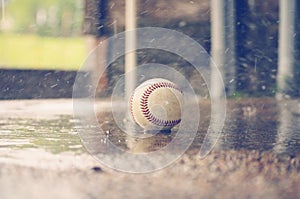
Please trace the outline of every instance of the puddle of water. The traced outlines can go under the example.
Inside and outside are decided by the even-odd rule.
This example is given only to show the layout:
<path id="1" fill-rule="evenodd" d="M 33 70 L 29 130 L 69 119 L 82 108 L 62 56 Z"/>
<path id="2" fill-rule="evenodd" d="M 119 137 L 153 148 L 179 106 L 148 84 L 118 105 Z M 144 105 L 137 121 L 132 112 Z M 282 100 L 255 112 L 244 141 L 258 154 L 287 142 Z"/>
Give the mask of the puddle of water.
<path id="1" fill-rule="evenodd" d="M 20 118 L 4 118 L 0 119 L 0 146 L 1 148 L 5 147 L 22 149 L 31 148 L 37 148 L 44 149 L 52 153 L 59 153 L 63 152 L 70 151 L 83 154 L 84 150 L 80 140 L 74 127 L 72 115 L 69 116 L 57 116 L 56 118 L 46 119 Z"/>

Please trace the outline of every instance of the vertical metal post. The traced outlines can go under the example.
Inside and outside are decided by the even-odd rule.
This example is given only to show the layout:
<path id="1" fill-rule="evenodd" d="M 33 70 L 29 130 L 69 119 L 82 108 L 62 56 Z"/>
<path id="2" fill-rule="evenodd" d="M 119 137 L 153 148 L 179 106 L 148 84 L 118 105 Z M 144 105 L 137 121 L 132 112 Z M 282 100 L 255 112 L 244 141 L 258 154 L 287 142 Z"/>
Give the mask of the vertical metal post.
<path id="1" fill-rule="evenodd" d="M 135 32 L 137 22 L 136 17 L 136 0 L 126 0 L 126 16 L 125 28 L 126 32 L 125 33 L 125 52 L 127 52 L 125 55 L 125 99 L 129 99 L 135 87 L 136 81 L 136 74 L 130 71 L 134 70 L 137 64 L 136 47 L 136 30 Z"/>
<path id="2" fill-rule="evenodd" d="M 293 81 L 293 66 L 295 63 L 294 58 L 295 46 L 294 42 L 295 32 L 295 12 L 296 0 L 280 0 L 279 4 L 280 10 L 279 34 L 279 51 L 278 66 L 277 81 L 278 91 L 276 95 L 276 99 L 282 99 L 288 93 L 291 88 L 291 84 Z"/>
<path id="3" fill-rule="evenodd" d="M 233 94 L 235 87 L 235 72 L 236 74 L 235 61 L 235 17 L 234 0 L 211 0 L 211 28 L 212 48 L 211 52 L 212 58 L 215 63 L 212 63 L 211 72 L 211 94 L 213 98 L 220 98 L 223 93 L 221 89 L 221 83 L 217 82 L 218 78 L 216 78 L 218 72 L 215 66 L 216 65 L 221 73 L 225 84 L 225 87 L 229 95 Z"/>
<path id="4" fill-rule="evenodd" d="M 108 0 L 85 0 L 84 11 L 84 17 L 83 32 L 86 36 L 86 40 L 87 48 L 88 52 L 92 52 L 89 57 L 85 64 L 86 64 L 86 69 L 91 72 L 91 84 L 96 86 L 96 91 L 97 95 L 102 93 L 107 89 L 108 85 L 108 81 L 106 68 L 107 54 L 107 48 L 108 48 L 106 40 L 109 34 L 109 30 L 107 26 L 107 19 L 108 15 L 107 10 L 108 4 L 107 6 Z M 98 44 L 102 44 L 102 48 L 98 48 Z"/>

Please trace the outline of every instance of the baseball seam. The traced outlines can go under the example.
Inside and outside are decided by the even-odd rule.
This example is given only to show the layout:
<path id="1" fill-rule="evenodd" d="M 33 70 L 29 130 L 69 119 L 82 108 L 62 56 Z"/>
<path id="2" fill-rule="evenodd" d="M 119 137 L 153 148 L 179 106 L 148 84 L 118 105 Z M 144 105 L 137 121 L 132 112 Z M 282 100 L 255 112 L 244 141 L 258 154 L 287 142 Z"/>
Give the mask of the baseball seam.
<path id="1" fill-rule="evenodd" d="M 142 113 L 148 121 L 158 126 L 163 126 L 165 127 L 174 126 L 181 122 L 181 119 L 173 120 L 163 120 L 155 117 L 151 112 L 148 106 L 148 99 L 151 93 L 157 89 L 162 88 L 169 88 L 174 89 L 182 93 L 182 91 L 175 85 L 171 83 L 165 82 L 158 82 L 151 85 L 146 89 L 141 98 L 140 104 Z"/>
<path id="2" fill-rule="evenodd" d="M 135 120 L 133 112 L 133 101 L 134 93 L 133 93 L 130 98 L 130 112 L 133 119 L 134 120 Z"/>

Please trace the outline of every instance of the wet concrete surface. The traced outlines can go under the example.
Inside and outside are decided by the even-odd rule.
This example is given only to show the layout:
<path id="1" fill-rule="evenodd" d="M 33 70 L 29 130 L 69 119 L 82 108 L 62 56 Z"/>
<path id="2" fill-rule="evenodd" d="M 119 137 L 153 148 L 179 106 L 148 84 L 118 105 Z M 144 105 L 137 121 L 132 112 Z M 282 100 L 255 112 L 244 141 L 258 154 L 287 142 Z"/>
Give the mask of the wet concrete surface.
<path id="1" fill-rule="evenodd" d="M 214 150 L 256 150 L 262 153 L 266 151 L 278 154 L 300 155 L 300 101 L 296 100 L 283 101 L 279 102 L 271 98 L 265 98 L 263 99 L 251 99 L 227 100 L 227 111 L 224 126 Z M 110 133 L 106 137 L 115 144 L 128 150 L 124 144 L 124 140 L 126 140 L 126 135 L 118 126 L 114 121 L 112 114 L 107 112 L 104 113 L 98 112 L 98 120 L 104 132 Z M 189 150 L 195 150 L 200 148 L 209 125 L 211 110 L 210 103 L 204 100 L 200 102 L 199 108 L 200 110 L 200 118 L 198 131 L 194 141 Z M 146 147 L 142 150 L 145 152 L 155 151 L 171 142 L 177 132 L 178 128 L 176 128 L 170 133 L 159 133 L 146 139 L 140 139 Z"/>
<path id="2" fill-rule="evenodd" d="M 195 140 L 183 156 L 172 165 L 158 171 L 146 174 L 127 174 L 108 168 L 93 158 L 81 144 L 76 127 L 77 122 L 72 115 L 72 99 L 52 100 L 31 100 L 1 101 L 0 134 L 0 198 L 126 198 L 219 198 L 300 198 L 300 137 L 299 133 L 300 100 L 289 100 L 278 102 L 271 98 L 261 98 L 259 99 L 233 99 L 227 101 L 227 112 L 225 125 L 222 133 L 216 145 L 211 153 L 203 159 L 199 158 L 198 153 L 209 123 L 210 115 L 210 105 L 208 101 L 204 100 L 200 102 L 200 124 Z M 113 143 L 124 150 L 137 153 L 156 151 L 170 143 L 176 134 L 176 129 L 170 134 L 163 133 L 144 139 L 134 139 L 133 143 L 129 136 L 123 133 L 115 123 L 109 107 L 110 102 L 101 102 L 97 112 L 99 122 L 106 136 L 97 144 L 102 145 L 109 141 Z"/>

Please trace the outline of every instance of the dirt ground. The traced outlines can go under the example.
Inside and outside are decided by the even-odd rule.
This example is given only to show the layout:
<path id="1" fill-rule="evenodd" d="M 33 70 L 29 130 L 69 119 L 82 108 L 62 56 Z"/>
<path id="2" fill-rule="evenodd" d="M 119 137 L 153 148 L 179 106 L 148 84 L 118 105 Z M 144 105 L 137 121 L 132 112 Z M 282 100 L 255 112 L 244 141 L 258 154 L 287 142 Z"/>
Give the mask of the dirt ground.
<path id="1" fill-rule="evenodd" d="M 274 199 L 285 198 L 293 199 L 300 198 L 300 157 L 287 157 L 289 156 L 277 157 L 270 153 L 260 153 L 256 151 L 240 151 L 231 150 L 227 151 L 213 152 L 202 160 L 198 158 L 196 154 L 186 154 L 174 164 L 166 168 L 159 171 L 147 174 L 128 174 L 116 171 L 103 166 L 88 155 L 78 155 L 70 154 L 56 155 L 49 159 L 40 159 L 44 162 L 30 164 L 30 161 L 19 164 L 12 162 L 1 163 L 0 172 L 0 198 L 5 199 L 34 198 L 71 198 L 75 199 L 114 198 L 205 198 L 270 198 Z"/>
<path id="2" fill-rule="evenodd" d="M 225 130 L 236 129 L 241 130 L 240 134 L 227 135 L 222 137 L 220 147 L 215 147 L 213 151 L 203 159 L 198 157 L 199 147 L 192 148 L 171 165 L 155 172 L 144 174 L 132 174 L 116 171 L 103 165 L 86 152 L 77 140 L 79 139 L 75 133 L 70 134 L 67 124 L 69 120 L 53 120 L 42 123 L 34 123 L 40 118 L 54 118 L 57 110 L 63 115 L 70 115 L 72 108 L 70 100 L 48 100 L 45 107 L 45 101 L 1 101 L 2 117 L 0 124 L 0 199 L 23 199 L 58 198 L 87 199 L 102 198 L 116 199 L 123 198 L 156 198 L 160 199 L 171 198 L 177 199 L 182 198 L 205 198 L 209 199 L 220 198 L 230 199 L 235 198 L 239 199 L 244 198 L 250 199 L 265 198 L 276 199 L 283 198 L 296 199 L 300 198 L 300 162 L 298 134 L 288 134 L 288 139 L 283 139 L 281 133 L 266 137 L 259 125 L 266 126 L 269 130 L 274 125 L 273 121 L 281 117 L 265 117 L 261 114 L 262 108 L 267 114 L 269 109 L 274 111 L 274 100 L 269 107 L 266 101 L 254 104 L 241 103 L 236 107 L 230 107 L 233 113 L 237 115 L 239 125 L 235 126 L 228 124 Z M 278 153 L 270 149 L 270 145 L 275 148 L 276 140 L 279 146 L 294 146 L 283 153 Z M 251 137 L 245 137 L 241 136 L 244 126 Z M 22 119 L 13 120 L 12 117 L 32 118 L 25 123 Z M 259 147 L 257 139 L 261 141 L 259 145 L 267 145 L 268 147 Z M 262 136 L 253 135 L 253 132 L 259 132 Z M 246 144 L 240 140 L 247 140 L 251 144 Z M 254 116 L 258 113 L 263 116 L 262 118 Z M 40 139 L 32 139 L 33 135 Z M 266 120 L 272 120 L 269 125 Z M 224 147 L 226 144 L 231 147 Z M 16 126 L 12 124 L 18 122 Z M 255 144 L 250 142 L 255 140 Z"/>

